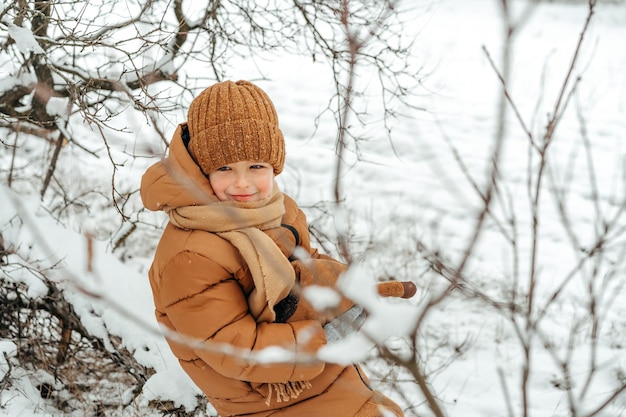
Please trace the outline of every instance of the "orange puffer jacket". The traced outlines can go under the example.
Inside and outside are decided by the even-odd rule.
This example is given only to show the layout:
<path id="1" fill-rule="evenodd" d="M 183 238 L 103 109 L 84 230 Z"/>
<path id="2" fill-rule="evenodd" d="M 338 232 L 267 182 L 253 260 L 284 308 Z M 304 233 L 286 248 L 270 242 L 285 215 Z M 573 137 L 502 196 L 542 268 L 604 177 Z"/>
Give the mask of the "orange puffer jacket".
<path id="1" fill-rule="evenodd" d="M 157 320 L 168 329 L 195 340 L 206 341 L 212 346 L 229 346 L 242 351 L 258 352 L 271 346 L 277 346 L 298 354 L 311 354 L 325 344 L 325 336 L 320 321 L 308 319 L 287 322 L 257 323 L 249 311 L 247 301 L 254 284 L 249 270 L 236 248 L 227 241 L 207 231 L 179 229 L 170 223 L 165 229 L 158 245 L 149 275 L 154 299 Z M 205 394 L 221 416 L 342 417 L 354 416 L 372 397 L 373 393 L 366 378 L 358 366 L 345 366 L 315 361 L 262 364 L 248 360 L 245 356 L 225 353 L 225 349 L 207 349 L 180 341 L 168 340 L 169 345 L 185 371 Z M 185 126 L 180 125 L 171 143 L 168 157 L 149 168 L 142 178 L 141 195 L 145 207 L 153 211 L 167 208 L 202 204 L 202 196 L 212 192 L 209 182 L 189 155 L 182 136 Z M 285 196 L 284 226 L 265 231 L 289 258 L 297 243 L 314 258 L 336 262 L 312 249 L 305 216 L 292 199 Z M 271 383 L 297 383 L 305 380 L 307 387 L 295 398 L 281 399 L 271 396 Z"/>

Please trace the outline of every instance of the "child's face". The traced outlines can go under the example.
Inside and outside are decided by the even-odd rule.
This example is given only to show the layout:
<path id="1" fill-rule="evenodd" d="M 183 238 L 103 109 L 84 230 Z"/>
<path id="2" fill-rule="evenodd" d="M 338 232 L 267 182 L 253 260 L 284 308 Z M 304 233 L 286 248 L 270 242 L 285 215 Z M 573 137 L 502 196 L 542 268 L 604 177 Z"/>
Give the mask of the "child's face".
<path id="1" fill-rule="evenodd" d="M 270 196 L 273 188 L 274 172 L 273 167 L 268 163 L 252 161 L 241 161 L 220 167 L 209 174 L 209 180 L 216 195 L 221 201 L 256 202 L 266 198 Z"/>

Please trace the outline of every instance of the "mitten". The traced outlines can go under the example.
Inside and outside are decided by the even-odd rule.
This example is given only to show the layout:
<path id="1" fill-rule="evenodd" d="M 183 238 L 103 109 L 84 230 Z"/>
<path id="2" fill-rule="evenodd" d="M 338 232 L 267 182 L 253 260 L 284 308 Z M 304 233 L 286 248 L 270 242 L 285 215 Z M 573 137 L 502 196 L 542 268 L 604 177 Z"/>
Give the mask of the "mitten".
<path id="1" fill-rule="evenodd" d="M 355 305 L 323 326 L 323 329 L 325 333 L 327 342 L 335 342 L 358 330 L 363 324 L 366 318 L 366 314 L 363 308 L 360 306 Z"/>
<path id="2" fill-rule="evenodd" d="M 297 306 L 294 312 L 288 319 L 288 321 L 308 320 L 317 320 L 324 324 L 351 308 L 355 304 L 350 300 L 342 295 L 338 305 L 331 309 L 326 311 L 317 311 L 301 294 L 302 289 L 312 285 L 335 288 L 339 276 L 347 270 L 347 266 L 330 258 L 318 258 L 320 259 L 296 260 L 291 262 L 294 268 L 298 282 L 296 288 L 292 291 L 297 298 Z"/>

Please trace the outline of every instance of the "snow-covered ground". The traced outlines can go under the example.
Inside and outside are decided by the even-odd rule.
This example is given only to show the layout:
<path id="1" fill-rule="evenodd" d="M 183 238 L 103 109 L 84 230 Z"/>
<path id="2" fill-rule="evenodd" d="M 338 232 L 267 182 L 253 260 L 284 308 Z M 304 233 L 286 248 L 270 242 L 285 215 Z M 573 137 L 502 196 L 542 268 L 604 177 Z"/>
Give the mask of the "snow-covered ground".
<path id="1" fill-rule="evenodd" d="M 626 117 L 626 3 L 599 3 L 573 75 L 581 78 L 553 140 L 539 214 L 540 231 L 535 266 L 537 275 L 535 309 L 549 306 L 536 331 L 516 335 L 511 317 L 481 301 L 455 292 L 428 315 L 419 338 L 433 390 L 449 417 L 521 416 L 521 388 L 524 357 L 519 337 L 533 347 L 528 393 L 530 417 L 573 415 L 564 385 L 572 384 L 577 415 L 588 415 L 626 381 L 626 301 L 624 272 L 626 179 L 625 149 Z M 362 301 L 376 303 L 376 312 L 368 328 L 375 334 L 402 330 L 420 311 L 420 302 L 442 286 L 428 269 L 417 248 L 421 240 L 454 264 L 465 254 L 482 205 L 467 175 L 484 190 L 496 137 L 499 82 L 487 56 L 500 65 L 503 28 L 497 0 L 440 0 L 422 8 L 410 29 L 417 33 L 414 56 L 424 68 L 424 86 L 415 104 L 427 111 L 413 110 L 393 125 L 389 140 L 380 122 L 372 122 L 359 145 L 359 159 L 350 154 L 342 181 L 346 208 L 364 283 L 381 276 L 415 280 L 421 291 L 413 302 L 388 303 L 366 298 Z M 151 296 L 146 273 L 159 231 L 145 231 L 137 251 L 124 251 L 125 264 L 106 242 L 96 243 L 94 272 L 86 273 L 85 237 L 73 230 L 115 232 L 114 213 L 106 196 L 89 214 L 77 212 L 62 227 L 48 216 L 36 195 L 17 194 L 3 186 L 0 223 L 3 239 L 45 263 L 63 260 L 60 276 L 72 278 L 65 286 L 86 327 L 96 334 L 116 333 L 140 362 L 158 371 L 145 385 L 136 407 L 158 397 L 193 409 L 198 392 L 180 370 L 154 325 Z M 319 202 L 332 200 L 336 128 L 327 114 L 315 130 L 314 119 L 326 105 L 332 86 L 327 68 L 304 57 L 273 57 L 262 65 L 268 79 L 257 82 L 274 100 L 287 142 L 287 166 L 278 179 L 282 189 L 296 198 L 312 220 L 326 226 L 334 220 L 323 216 Z M 531 263 L 532 223 L 527 184 L 535 179 L 538 156 L 528 150 L 529 139 L 510 112 L 499 165 L 500 193 L 465 271 L 471 285 L 497 300 L 506 300 L 517 276 L 519 291 L 526 289 Z M 514 37 L 509 91 L 524 123 L 539 141 L 554 106 L 587 16 L 587 3 L 562 1 L 540 4 Z M 119 188 L 136 189 L 144 169 L 159 158 L 159 138 L 146 136 L 140 121 L 121 117 L 132 133 L 133 149 L 156 152 L 145 158 L 129 158 L 122 148 L 128 136 L 110 139 L 120 145 L 113 156 L 124 163 L 116 175 Z M 26 376 L 0 393 L 0 415 L 40 417 L 54 415 Z M 64 155 L 56 174 L 70 176 L 80 168 L 79 189 L 98 189 L 111 180 L 108 159 L 89 160 L 79 152 Z M 386 381 L 380 386 L 407 408 L 407 415 L 430 415 L 415 383 L 401 383 L 406 397 L 401 398 Z M 602 260 L 569 277 L 582 255 L 594 247 L 602 223 L 614 222 Z M 608 417 L 626 415 L 626 393 L 597 415 Z M 594 293 L 601 326 L 592 338 L 589 310 Z M 253 78 L 257 72 L 242 62 L 231 75 L 233 79 Z M 581 392 L 595 351 L 597 372 L 584 396 Z M 103 296 L 99 301 L 74 290 L 73 279 Z M 43 288 L 32 275 L 20 275 L 34 295 Z M 563 381 L 562 363 L 569 353 L 572 381 Z M 8 358 L 15 354 L 15 344 L 0 340 L 0 348 Z M 169 134 L 183 117 L 181 112 L 163 123 Z M 158 214 L 138 213 L 142 220 L 157 223 L 163 220 Z M 515 253 L 499 226 L 516 235 Z M 369 367 L 384 374 L 387 366 L 372 360 Z M 526 2 L 517 1 L 512 14 L 517 18 Z M 0 381 L 7 369 L 4 355 L 0 355 Z M 561 194 L 565 209 L 560 211 L 555 196 Z M 369 109 L 375 112 L 378 104 L 373 98 Z M 564 227 L 564 212 L 572 227 Z M 391 338 L 400 350 L 401 338 Z M 563 284 L 563 291 L 550 298 Z"/>

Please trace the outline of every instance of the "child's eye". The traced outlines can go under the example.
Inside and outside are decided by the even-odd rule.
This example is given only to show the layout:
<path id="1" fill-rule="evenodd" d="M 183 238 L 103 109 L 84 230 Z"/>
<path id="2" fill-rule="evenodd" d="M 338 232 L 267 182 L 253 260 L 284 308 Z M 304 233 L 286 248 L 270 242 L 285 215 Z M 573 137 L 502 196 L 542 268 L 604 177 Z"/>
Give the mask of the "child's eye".
<path id="1" fill-rule="evenodd" d="M 222 166 L 222 167 L 217 168 L 216 171 L 226 171 L 230 170 L 230 167 L 226 166 Z"/>
<path id="2" fill-rule="evenodd" d="M 265 165 L 259 164 L 258 164 L 251 165 L 250 169 L 261 169 L 266 167 Z"/>

